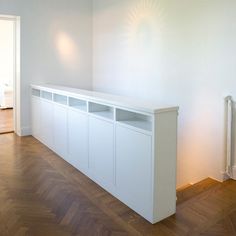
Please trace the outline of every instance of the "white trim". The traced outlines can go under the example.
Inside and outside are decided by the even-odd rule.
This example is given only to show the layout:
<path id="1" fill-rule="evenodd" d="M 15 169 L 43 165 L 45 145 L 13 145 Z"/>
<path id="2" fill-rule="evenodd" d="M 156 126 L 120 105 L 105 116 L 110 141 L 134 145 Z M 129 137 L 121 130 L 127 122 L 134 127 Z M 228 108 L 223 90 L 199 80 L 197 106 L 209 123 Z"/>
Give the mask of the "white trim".
<path id="1" fill-rule="evenodd" d="M 21 80 L 20 61 L 20 17 L 16 17 L 15 20 L 15 48 L 15 72 L 15 112 L 14 117 L 15 115 L 15 132 L 19 135 L 20 135 L 18 131 L 20 129 L 21 125 L 21 84 Z"/>
<path id="2" fill-rule="evenodd" d="M 31 128 L 29 127 L 21 127 L 19 134 L 17 133 L 19 136 L 27 136 L 31 135 Z"/>
<path id="3" fill-rule="evenodd" d="M 18 16 L 8 15 L 4 15 L 0 14 L 0 20 L 4 20 L 15 21 L 17 17 Z"/>
<path id="4" fill-rule="evenodd" d="M 232 138 L 233 120 L 233 103 L 234 103 L 231 96 L 227 96 L 225 99 L 226 105 L 226 120 L 225 129 L 226 127 L 225 135 L 226 141 L 225 139 L 225 144 L 226 162 L 226 168 L 225 172 L 227 173 L 230 178 L 232 174 L 233 159 L 232 156 L 232 142 L 233 136 Z"/>
<path id="5" fill-rule="evenodd" d="M 20 102 L 21 98 L 20 73 L 20 17 L 18 16 L 4 15 L 0 15 L 0 20 L 13 21 L 14 23 L 14 63 L 13 68 L 14 72 L 13 85 L 13 105 L 14 111 L 13 109 L 14 127 L 14 131 L 18 134 L 16 135 L 22 136 L 22 133 L 26 133 L 21 131 L 21 110 Z"/>
<path id="6" fill-rule="evenodd" d="M 236 166 L 235 164 L 232 168 L 232 177 L 231 175 L 232 179 L 236 180 Z"/>

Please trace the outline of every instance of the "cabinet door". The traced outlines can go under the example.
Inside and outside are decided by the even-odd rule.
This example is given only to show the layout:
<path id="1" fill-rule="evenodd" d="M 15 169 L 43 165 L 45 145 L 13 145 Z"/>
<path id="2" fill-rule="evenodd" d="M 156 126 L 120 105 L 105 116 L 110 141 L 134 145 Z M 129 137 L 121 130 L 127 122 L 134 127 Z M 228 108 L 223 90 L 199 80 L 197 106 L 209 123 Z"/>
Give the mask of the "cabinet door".
<path id="1" fill-rule="evenodd" d="M 122 201 L 140 214 L 150 218 L 151 208 L 151 174 L 151 136 L 117 125 L 116 130 L 116 184 L 118 196 L 120 199 Z"/>
<path id="2" fill-rule="evenodd" d="M 63 158 L 66 159 L 67 157 L 67 109 L 64 107 L 60 105 L 54 104 L 54 125 L 53 123 L 54 129 L 54 148 L 55 152 Z"/>
<path id="3" fill-rule="evenodd" d="M 88 168 L 88 115 L 76 111 L 70 110 L 68 112 L 68 162 L 72 164 L 73 166 L 82 171 L 86 171 Z"/>
<path id="4" fill-rule="evenodd" d="M 32 97 L 32 114 L 31 112 L 32 116 L 31 118 L 32 124 L 32 134 L 35 138 L 40 139 L 40 134 L 41 126 L 40 128 L 41 118 L 41 103 L 40 98 L 34 97 Z"/>
<path id="5" fill-rule="evenodd" d="M 92 117 L 90 117 L 89 120 L 89 167 L 92 174 L 99 183 L 105 188 L 109 188 L 113 185 L 114 173 L 114 153 L 113 155 L 114 147 L 113 135 L 114 133 L 114 126 L 112 123 Z"/>
<path id="6" fill-rule="evenodd" d="M 47 101 L 41 100 L 41 132 L 40 130 L 41 135 L 40 135 L 42 142 L 46 145 L 51 148 L 53 147 L 53 105 L 52 103 Z"/>

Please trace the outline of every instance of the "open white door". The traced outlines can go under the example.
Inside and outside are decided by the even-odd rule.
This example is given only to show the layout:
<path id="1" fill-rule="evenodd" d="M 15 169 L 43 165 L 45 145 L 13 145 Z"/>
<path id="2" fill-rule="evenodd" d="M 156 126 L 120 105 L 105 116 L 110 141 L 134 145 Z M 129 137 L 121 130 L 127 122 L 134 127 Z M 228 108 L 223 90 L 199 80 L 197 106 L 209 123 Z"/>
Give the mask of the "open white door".
<path id="1" fill-rule="evenodd" d="M 4 129 L 4 121 L 6 124 L 5 131 L 15 131 L 20 136 L 20 17 L 14 16 L 0 15 L 0 110 L 2 119 L 0 119 L 0 134 Z M 7 109 L 9 111 L 3 111 Z M 1 131 L 1 126 L 3 128 Z"/>

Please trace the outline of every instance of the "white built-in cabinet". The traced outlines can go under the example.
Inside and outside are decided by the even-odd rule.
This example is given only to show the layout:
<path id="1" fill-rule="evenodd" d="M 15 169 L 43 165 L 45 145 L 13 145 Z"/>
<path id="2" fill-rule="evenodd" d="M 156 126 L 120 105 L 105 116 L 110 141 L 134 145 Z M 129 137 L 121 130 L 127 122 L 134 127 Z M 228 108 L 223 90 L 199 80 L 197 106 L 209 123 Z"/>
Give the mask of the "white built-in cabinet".
<path id="1" fill-rule="evenodd" d="M 121 97 L 95 92 L 51 85 L 32 85 L 32 135 L 54 151 L 65 160 L 90 178 L 150 222 L 155 223 L 175 213 L 176 205 L 176 158 L 177 136 L 177 124 L 178 108 L 174 107 L 143 104 Z"/>

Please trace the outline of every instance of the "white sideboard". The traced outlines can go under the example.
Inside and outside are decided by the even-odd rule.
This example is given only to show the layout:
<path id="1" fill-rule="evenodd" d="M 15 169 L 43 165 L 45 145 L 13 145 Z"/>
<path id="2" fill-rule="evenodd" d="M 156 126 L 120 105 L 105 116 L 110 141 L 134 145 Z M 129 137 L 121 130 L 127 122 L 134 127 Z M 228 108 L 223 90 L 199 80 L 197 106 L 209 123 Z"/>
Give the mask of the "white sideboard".
<path id="1" fill-rule="evenodd" d="M 32 85 L 32 135 L 43 143 L 76 168 L 82 172 L 117 198 L 150 222 L 155 223 L 175 213 L 176 209 L 176 160 L 177 138 L 177 125 L 178 107 L 152 105 L 131 100 L 123 97 L 90 91 L 52 85 Z"/>

